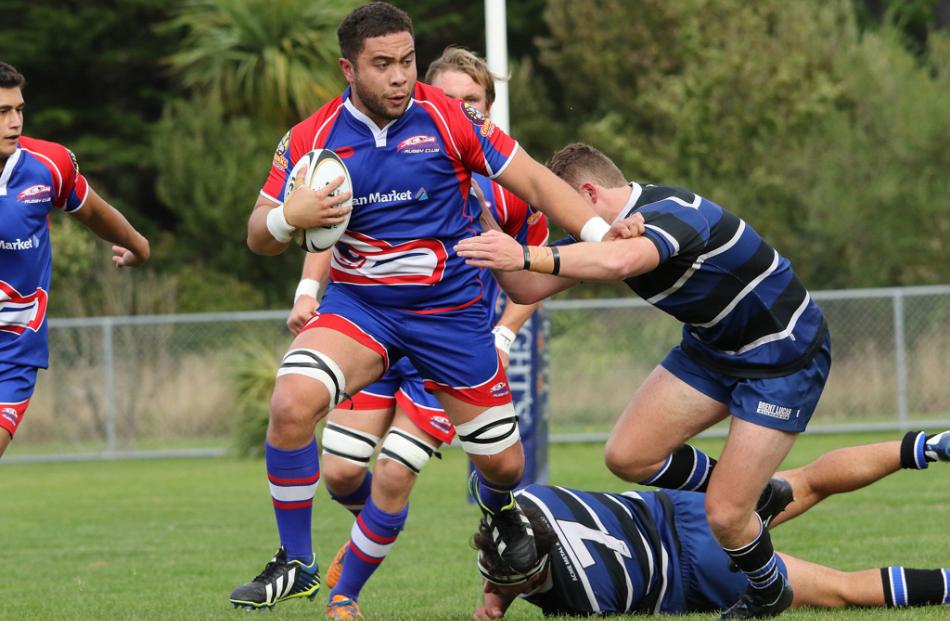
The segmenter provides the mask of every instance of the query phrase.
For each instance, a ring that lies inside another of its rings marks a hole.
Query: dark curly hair
[[[489,573],[497,575],[509,575],[514,573],[508,564],[498,554],[492,537],[491,528],[483,517],[479,524],[479,530],[472,537],[471,546],[482,554],[482,561]],[[522,507],[531,525],[534,535],[536,549],[539,558],[549,553],[558,538],[541,512],[533,507]]]
[[[338,39],[342,56],[355,64],[357,57],[363,48],[364,42],[367,38],[379,37],[395,33],[406,32],[413,36],[413,27],[411,19],[406,12],[388,3],[376,1],[359,7],[346,16],[341,23],[337,31]]]

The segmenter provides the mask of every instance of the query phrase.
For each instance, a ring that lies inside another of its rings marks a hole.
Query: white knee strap
[[[337,456],[358,466],[368,468],[370,460],[379,441],[379,437],[366,432],[357,430],[329,422],[325,426],[322,436],[323,453]]]
[[[320,382],[327,388],[330,398],[329,406],[331,409],[349,397],[345,391],[345,378],[341,369],[330,357],[318,351],[309,349],[294,349],[287,352],[277,373],[278,377],[291,374],[300,374]]]
[[[516,415],[512,403],[506,404],[490,408],[467,423],[455,425],[459,440],[466,453],[477,455],[492,455],[497,454],[517,443],[520,439]]]
[[[436,448],[400,429],[393,427],[389,432],[384,440],[378,459],[390,459],[403,465],[417,475],[430,458],[434,455],[441,459],[441,454],[437,452]]]

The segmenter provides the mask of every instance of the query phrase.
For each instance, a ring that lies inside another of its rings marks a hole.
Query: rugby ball
[[[352,183],[347,167],[336,153],[329,149],[316,149],[303,155],[291,171],[285,196],[289,196],[294,188],[296,178],[301,170],[306,170],[304,181],[309,188],[318,190],[330,184],[335,179],[343,175],[345,181],[329,196],[336,196],[343,192],[352,192]],[[351,211],[342,222],[335,225],[296,230],[294,237],[298,244],[307,252],[319,252],[331,248],[346,230],[350,219]],[[352,206],[352,198],[342,204],[346,206]]]

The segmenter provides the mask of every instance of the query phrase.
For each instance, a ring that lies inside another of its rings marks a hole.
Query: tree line
[[[950,67],[949,2],[942,0],[807,0],[803,2],[723,0],[522,0],[508,3],[512,134],[540,161],[567,142],[588,141],[612,156],[631,179],[686,186],[746,218],[791,260],[811,289],[950,283]],[[1,56],[28,76],[26,134],[62,142],[75,151],[85,176],[153,240],[153,275],[136,283],[106,272],[106,252],[65,218],[54,218],[54,316],[107,313],[230,310],[287,307],[298,276],[303,254],[293,249],[281,257],[256,257],[244,247],[245,224],[279,139],[288,128],[342,89],[335,30],[342,16],[362,2],[351,0],[93,0],[80,3],[1,0],[2,14],[17,16],[0,31]],[[448,43],[484,52],[483,4],[460,5],[450,0],[395,1],[414,17],[420,74]],[[587,294],[612,295],[612,288],[589,288]]]

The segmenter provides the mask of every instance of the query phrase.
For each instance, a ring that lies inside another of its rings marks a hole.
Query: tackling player
[[[474,612],[475,620],[500,619],[517,596],[542,609],[545,615],[677,614],[718,611],[736,600],[747,586],[745,577],[730,567],[730,557],[717,545],[705,516],[702,494],[681,491],[629,492],[622,494],[593,493],[552,486],[531,485],[515,494],[532,522],[543,567],[533,576],[511,575],[492,549],[484,522],[473,541],[479,551],[478,566],[484,580],[483,605]],[[924,469],[933,461],[950,461],[950,431],[927,438],[922,432],[910,432],[903,440],[834,450],[803,467],[777,473],[790,484],[796,499],[772,520],[772,528],[802,514],[828,496],[858,490],[903,468]],[[849,606],[896,607],[950,604],[950,569],[921,570],[894,566],[847,573],[780,553],[777,558],[794,590],[793,606],[832,608]]]
[[[474,266],[494,268],[498,280],[515,301],[536,301],[585,280],[623,280],[636,294],[684,323],[682,341],[646,379],[617,422],[606,445],[607,467],[624,480],[665,488],[704,491],[709,523],[719,542],[749,578],[749,590],[722,618],[774,616],[792,604],[792,594],[776,560],[768,530],[754,510],[761,492],[810,419],[824,387],[831,364],[830,340],[824,317],[786,260],[744,221],[697,194],[673,187],[629,183],[610,159],[589,145],[573,144],[556,153],[548,165],[570,184],[608,222],[641,213],[647,229],[642,237],[595,244],[576,243],[559,247],[525,247],[496,230],[462,241],[456,250]],[[730,433],[718,463],[684,441],[731,415]]]
[[[142,265],[149,257],[149,243],[122,215],[95,192],[80,173],[74,154],[63,146],[23,135],[25,102],[22,91],[27,81],[14,67],[0,61],[0,216],[0,338],[0,456],[4,453],[22,421],[33,393],[38,369],[48,367],[48,349],[46,313],[52,266],[49,229],[51,212],[59,208],[71,215],[101,238],[114,243],[112,260],[117,267]]]
[[[537,564],[529,527],[511,493],[521,478],[524,460],[507,381],[489,332],[478,272],[453,253],[453,243],[477,231],[469,201],[473,173],[487,174],[583,239],[600,240],[610,227],[561,181],[528,155],[479,111],[417,81],[412,24],[406,13],[384,2],[375,2],[350,12],[338,29],[341,51],[340,67],[350,87],[290,131],[278,145],[272,169],[248,223],[248,245],[256,254],[271,255],[285,251],[295,229],[339,223],[350,208],[341,206],[350,196],[329,197],[339,182],[316,192],[299,184],[291,195],[285,196],[287,174],[303,154],[315,148],[331,148],[344,159],[353,180],[353,209],[347,230],[332,250],[329,285],[318,316],[297,336],[280,367],[271,406],[265,456],[281,547],[259,576],[232,592],[231,602],[252,608],[269,607],[289,597],[314,596],[320,584],[311,539],[311,505],[319,477],[318,448],[313,436],[316,423],[333,408],[380,377],[390,365],[407,356],[442,405],[479,472],[476,483],[481,509],[495,526],[500,551],[513,566],[527,570]],[[360,516],[369,538],[384,546],[393,531],[384,516],[374,523],[364,511]]]
[[[437,399],[424,389],[422,377],[405,357],[388,369],[384,376],[330,412],[322,437],[321,476],[332,498],[358,516],[368,505],[368,515],[383,514],[395,539],[407,519],[409,496],[420,470],[443,444],[449,444],[456,433]],[[362,524],[355,522],[350,540],[339,550],[327,570],[325,583],[332,589],[326,614],[332,619],[362,618],[357,601],[362,589],[396,541],[383,546],[368,546]],[[465,100],[487,116],[494,101],[494,82],[486,62],[468,50],[450,46],[428,69],[425,81],[453,98]],[[544,244],[548,235],[546,218],[509,192],[481,175],[473,175],[483,195],[492,197],[486,206],[505,231],[521,243]],[[501,288],[490,274],[483,274],[483,300],[502,364],[507,368],[508,352],[517,332],[539,304],[525,306],[512,303],[505,304],[502,316],[495,324]],[[296,334],[317,313],[317,294],[329,268],[329,253],[308,253],[287,326]],[[368,469],[370,459],[383,437],[382,446],[373,474]],[[480,213],[482,201],[471,201]]]

